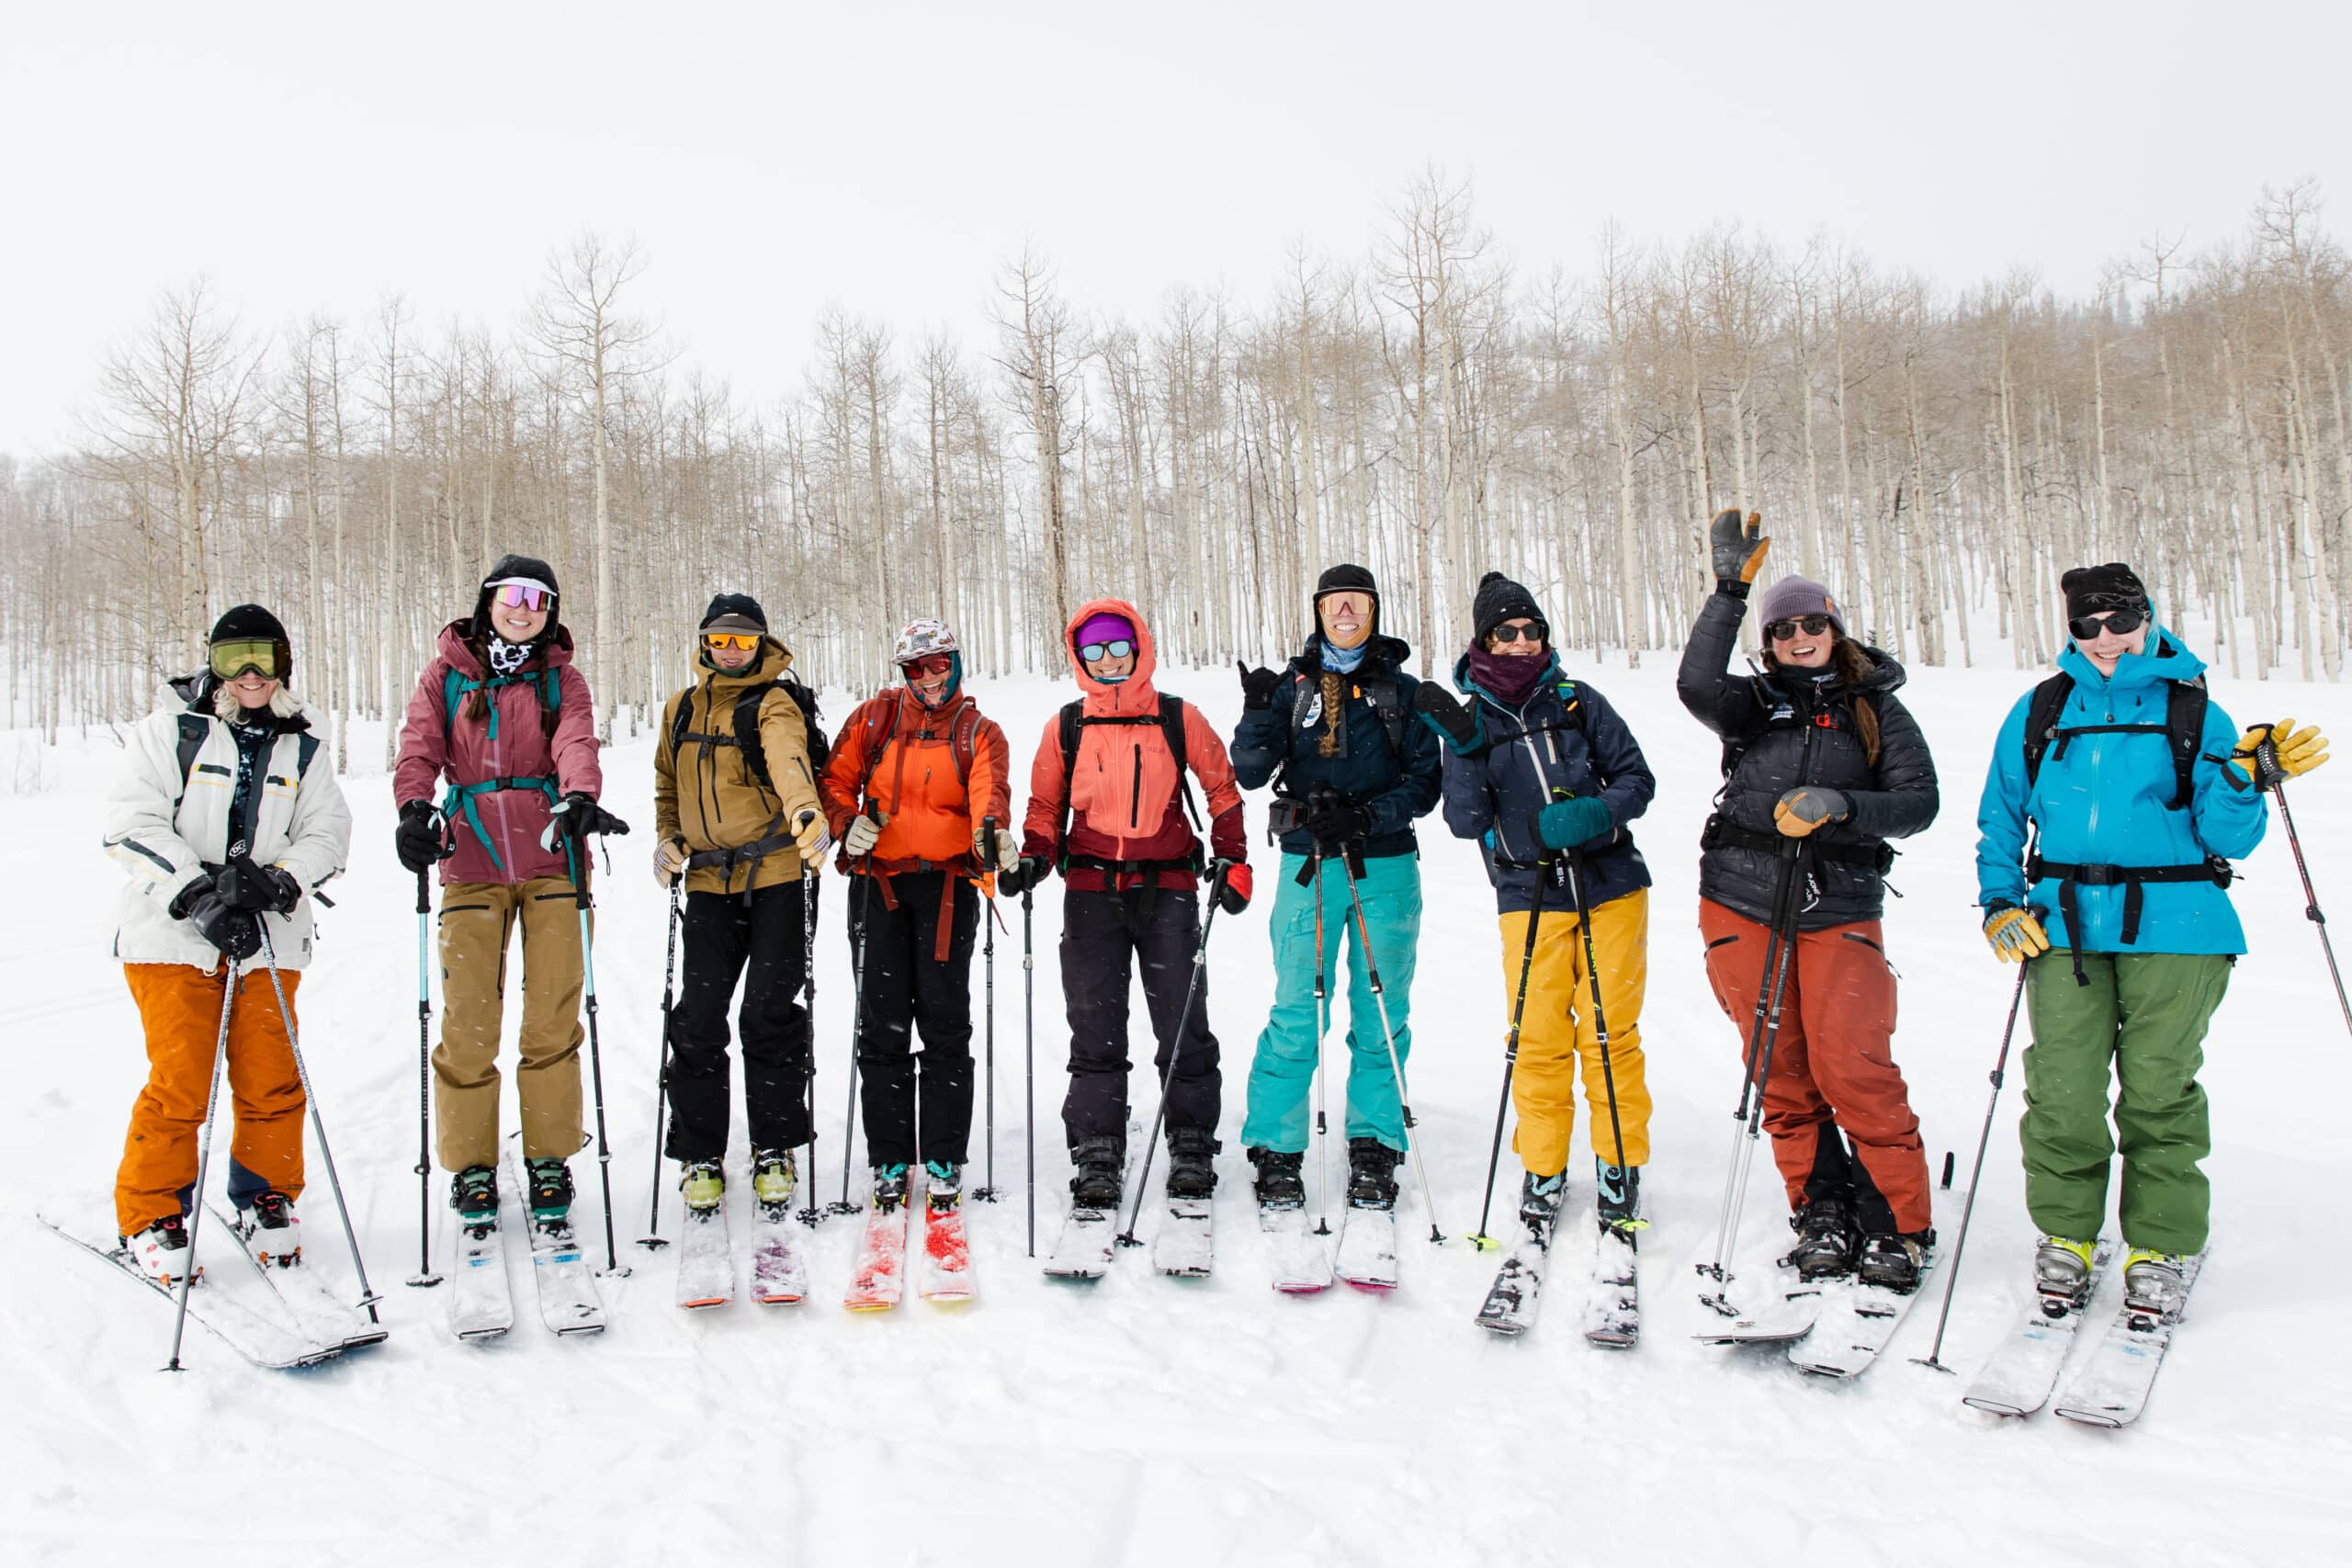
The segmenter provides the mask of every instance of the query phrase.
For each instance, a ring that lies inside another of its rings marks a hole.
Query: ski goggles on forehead
[[[2143,612],[2133,609],[2120,609],[2068,620],[2069,631],[2077,641],[2090,641],[2096,639],[2103,630],[2120,636],[2128,635],[2140,627],[2147,618]]]
[[[545,585],[520,580],[508,580],[490,585],[494,592],[495,603],[535,612],[545,608],[554,595]]]
[[[716,649],[748,650],[756,649],[762,640],[760,635],[755,633],[707,632],[702,635],[705,647]]]
[[[913,674],[926,677],[946,673],[952,670],[954,663],[954,655],[946,653],[931,653],[905,661],[901,667]]]
[[[1786,640],[1795,637],[1801,630],[1806,635],[1818,636],[1827,631],[1831,625],[1831,617],[1825,614],[1810,614],[1776,620],[1764,628],[1768,637],[1775,640]]]
[[[208,657],[211,672],[223,681],[233,680],[249,671],[257,673],[267,679],[280,679],[283,673],[280,645],[270,639],[237,639],[210,645]]]
[[[1082,660],[1089,662],[1099,661],[1106,658],[1125,658],[1135,654],[1136,646],[1132,639],[1120,638],[1081,645],[1078,650]]]

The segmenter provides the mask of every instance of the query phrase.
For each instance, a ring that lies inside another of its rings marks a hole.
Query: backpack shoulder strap
[[[1179,792],[1188,818],[1196,831],[1203,829],[1202,813],[1191,784],[1185,726],[1185,704],[1176,697],[1162,693],[1159,698],[1159,722],[1165,742],[1175,765]]]
[[[453,665],[446,668],[443,690],[443,716],[445,742],[451,731],[458,705],[469,685],[465,677]]]
[[[2038,683],[2032,692],[2027,717],[2024,740],[2024,756],[2027,787],[2031,790],[2042,761],[2056,734],[2057,725],[2075,683],[2072,676],[2063,671]]]
[[[1405,718],[1400,693],[1395,680],[1385,677],[1376,676],[1357,683],[1360,689],[1373,705],[1385,732],[1393,753],[1401,761],[1404,754]]]
[[[878,767],[883,753],[895,733],[899,707],[899,699],[893,697],[883,712],[867,711],[864,722],[865,751],[854,803],[856,809],[864,811],[871,782]],[[874,710],[882,701],[878,696],[862,705],[865,710]]]
[[[776,687],[776,682],[768,685],[748,687],[736,700],[732,709],[731,728],[735,742],[743,754],[748,771],[762,787],[773,794],[773,783],[760,731],[761,712],[766,698]]]
[[[184,797],[198,756],[209,737],[211,721],[203,715],[184,712],[177,716],[176,761],[180,782],[180,792],[175,802],[175,809],[179,800]]]
[[[2169,682],[2166,720],[2167,742],[2172,753],[2176,777],[2175,809],[2188,810],[2194,802],[2193,773],[2199,752],[2210,694],[2204,677],[2200,674],[2190,680]]]
[[[306,774],[322,744],[320,737],[309,731],[300,732],[298,739],[297,774],[298,781]]]

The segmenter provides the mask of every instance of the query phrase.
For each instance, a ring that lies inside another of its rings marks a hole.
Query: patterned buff
[[[492,675],[511,678],[531,659],[536,647],[535,641],[518,645],[510,643],[493,634],[487,648]]]

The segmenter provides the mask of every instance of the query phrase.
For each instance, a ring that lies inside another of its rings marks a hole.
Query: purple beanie
[[[1107,612],[1093,615],[1079,626],[1072,638],[1074,648],[1094,643],[1120,639],[1136,640],[1135,629],[1127,618]]]
[[[1824,586],[1809,579],[1792,575],[1778,579],[1764,591],[1758,601],[1758,624],[1768,626],[1777,621],[1808,614],[1826,614],[1840,637],[1848,634],[1840,608]]]

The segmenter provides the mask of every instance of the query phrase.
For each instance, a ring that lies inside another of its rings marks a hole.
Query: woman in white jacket
[[[109,797],[105,848],[133,877],[120,897],[114,949],[142,1019],[151,1076],[134,1106],[116,1189],[119,1228],[141,1269],[168,1285],[179,1280],[188,1252],[184,1219],[198,1172],[198,1145],[222,1032],[234,1119],[228,1194],[254,1230],[255,1251],[282,1265],[300,1259],[294,1205],[303,1188],[302,1120],[306,1105],[287,1029],[266,980],[247,986],[245,964],[275,961],[289,1008],[311,948],[311,895],[344,867],[351,821],[328,754],[287,686],[292,658],[284,626],[266,609],[244,604],[224,613],[210,633],[207,670],[172,683],[169,705],[131,729],[125,767]]]

